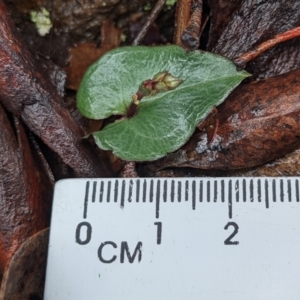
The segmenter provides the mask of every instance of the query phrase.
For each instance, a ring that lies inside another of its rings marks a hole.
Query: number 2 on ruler
[[[237,234],[239,229],[238,225],[234,222],[229,222],[225,225],[224,229],[226,230],[231,226],[232,226],[234,227],[234,231],[232,233],[224,242],[225,245],[237,245],[240,243],[237,241],[232,241],[231,239]]]

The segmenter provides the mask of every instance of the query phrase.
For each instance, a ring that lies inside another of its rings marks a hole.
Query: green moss
[[[39,35],[44,36],[49,33],[53,25],[50,18],[50,13],[43,7],[42,6],[41,11],[31,11],[30,14],[30,20],[34,23],[39,34]]]

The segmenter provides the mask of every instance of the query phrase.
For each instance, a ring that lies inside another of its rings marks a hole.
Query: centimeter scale
[[[294,177],[268,178],[170,178],[112,179],[73,179],[60,181],[56,184],[53,205],[44,300],[50,300],[190,300],[198,299],[213,300],[298,300],[300,296],[300,178]]]

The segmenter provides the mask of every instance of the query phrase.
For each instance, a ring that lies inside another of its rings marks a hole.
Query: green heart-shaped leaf
[[[177,46],[164,46],[160,47],[129,47],[119,48],[108,53],[90,67],[85,75],[78,91],[77,100],[78,109],[84,116],[94,119],[102,119],[114,114],[126,116],[126,112],[132,101],[132,97],[139,89],[140,84],[147,79],[151,79],[160,72],[167,72],[183,81],[179,86],[171,90],[144,97],[137,108],[137,113],[131,118],[124,117],[107,126],[102,130],[93,134],[97,145],[104,150],[111,150],[120,158],[131,161],[145,161],[154,160],[176,150],[186,142],[194,131],[197,124],[207,116],[214,106],[219,105],[228,95],[244,78],[250,75],[244,71],[237,71],[235,65],[227,59],[207,52],[187,52]]]

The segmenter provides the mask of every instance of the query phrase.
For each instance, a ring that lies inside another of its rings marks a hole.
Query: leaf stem
[[[262,43],[251,50],[246,52],[237,58],[236,57],[233,61],[238,68],[243,69],[247,64],[249,62],[258,56],[272,47],[283,42],[300,36],[300,27],[296,27],[283,33],[281,33],[270,39]]]
[[[137,104],[136,104],[133,102],[131,102],[129,107],[128,108],[126,112],[126,117],[128,118],[132,118],[135,114],[136,116],[137,110]]]

